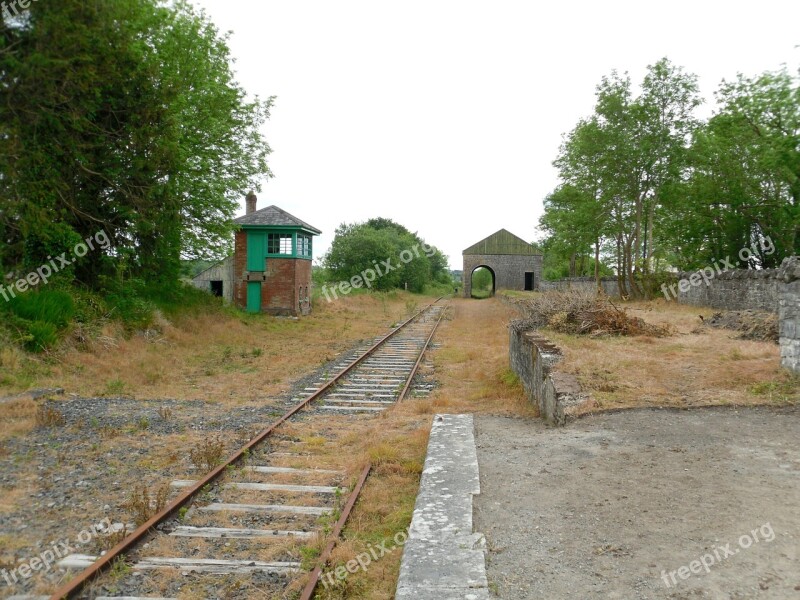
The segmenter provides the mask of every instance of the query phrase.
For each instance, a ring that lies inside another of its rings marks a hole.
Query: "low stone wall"
[[[666,295],[681,303],[727,310],[760,310],[779,314],[779,341],[782,366],[800,374],[800,256],[786,257],[778,269],[749,270],[745,269],[729,270],[711,275],[711,268],[707,272],[707,285],[700,272],[678,274],[678,282],[666,286]]]
[[[578,405],[586,399],[586,395],[582,393],[580,384],[574,376],[564,373],[552,372],[552,367],[562,359],[561,351],[548,340],[533,330],[519,331],[510,326],[510,366],[520,379],[529,400],[538,407],[542,418],[553,425],[564,425],[568,419],[572,418]]]
[[[800,257],[795,256],[784,260],[778,273],[780,284],[778,295],[779,329],[779,340],[782,366],[792,370],[796,373],[800,373]]]
[[[676,283],[667,285],[662,290],[671,300],[676,299],[680,303],[726,310],[760,310],[774,313],[778,313],[778,299],[780,283],[779,276],[779,269],[738,269],[715,273],[705,281],[700,272],[678,273]]]
[[[577,289],[593,291],[597,290],[595,277],[576,277],[574,278],[567,278],[555,281],[541,281],[539,285],[539,290],[543,291]],[[611,297],[619,297],[619,287],[616,277],[603,277],[600,281],[601,286],[607,295]]]

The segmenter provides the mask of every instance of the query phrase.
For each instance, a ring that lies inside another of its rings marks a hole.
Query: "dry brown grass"
[[[356,341],[374,337],[405,317],[409,298],[422,305],[430,300],[401,292],[383,295],[360,295],[345,297],[335,302],[317,301],[312,314],[297,321],[260,315],[203,314],[161,323],[162,334],[157,339],[138,335],[127,338],[115,324],[106,325],[100,336],[89,344],[76,344],[53,355],[48,363],[23,358],[17,351],[4,351],[0,357],[4,369],[36,369],[35,377],[18,378],[33,382],[32,387],[62,387],[68,392],[84,396],[114,396],[125,395],[143,398],[204,399],[236,404],[262,398],[283,391],[290,381],[353,345]],[[8,385],[0,385],[0,397],[21,391]]]
[[[374,465],[371,474],[347,523],[343,539],[334,550],[329,567],[333,569],[350,561],[366,549],[407,529],[410,523],[426,452],[431,419],[428,415],[419,415],[409,402],[374,419],[362,421],[344,429],[339,439],[340,450],[351,453],[360,466],[369,461]],[[393,598],[402,553],[398,550],[377,561],[366,571],[351,575],[339,585],[326,588],[319,584],[318,598],[366,598],[378,600]]]
[[[2,414],[0,421],[0,440],[5,441],[12,437],[30,432],[36,425],[37,413],[39,409],[39,404],[28,398],[9,401],[0,404],[0,414]]]
[[[712,310],[658,300],[650,302],[628,303],[626,307],[649,323],[674,329],[673,335],[667,337],[593,338],[563,334],[546,329],[542,332],[562,349],[565,358],[558,370],[575,374],[592,397],[584,412],[622,408],[663,406],[670,407],[691,407],[717,405],[735,405],[780,404],[798,401],[798,379],[780,367],[779,349],[775,343],[737,339],[737,332],[703,326],[700,315],[707,319],[712,314]]]
[[[53,407],[44,405],[38,408],[35,415],[35,426],[49,428],[61,427],[66,424],[66,420],[64,416],[60,411]]]
[[[419,401],[419,410],[438,413],[447,412],[454,413],[473,412],[535,416],[535,410],[525,397],[522,388],[513,372],[509,368],[508,344],[509,340],[508,322],[517,315],[514,310],[496,298],[483,300],[455,299],[451,301],[452,318],[442,323],[435,339],[441,346],[433,355],[436,371],[435,376],[439,385],[431,396],[431,401]]]
[[[449,317],[442,322],[434,340],[440,347],[432,353],[435,369],[435,378],[439,386],[429,398],[411,399],[359,427],[343,427],[336,444],[344,451],[373,462],[373,471],[347,524],[342,542],[335,548],[330,568],[346,564],[360,554],[407,529],[410,523],[426,454],[432,414],[469,412],[534,416],[536,412],[525,398],[520,385],[508,368],[508,322],[515,314],[513,309],[496,299],[484,300],[452,299]],[[394,597],[402,550],[397,549],[371,564],[366,572],[360,571],[333,585],[318,587],[318,597],[330,600],[345,598],[388,600]]]

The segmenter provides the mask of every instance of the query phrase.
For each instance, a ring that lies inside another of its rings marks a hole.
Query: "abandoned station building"
[[[538,290],[542,275],[542,265],[543,257],[530,243],[504,229],[502,229],[471,246],[463,251],[463,287],[464,297],[469,298],[472,292],[472,278],[476,269],[484,267],[492,274],[492,295],[497,289],[518,290]]]
[[[248,312],[295,316],[309,314],[311,305],[312,241],[321,231],[276,206],[256,210],[257,197],[251,191],[246,197],[246,215],[233,220],[239,227],[235,235],[235,249],[233,255],[197,275],[193,280],[193,285],[223,298]]]

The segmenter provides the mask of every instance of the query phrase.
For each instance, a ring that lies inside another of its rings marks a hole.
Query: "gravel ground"
[[[498,417],[475,417],[482,493],[475,499],[475,530],[485,533],[488,542],[487,569],[492,592],[503,599],[690,599],[707,598],[735,600],[800,598],[800,407],[774,409],[637,410],[588,417],[561,429],[548,428],[538,421]]]
[[[64,421],[9,440],[0,459],[0,572],[12,569],[61,543],[70,544],[71,552],[95,554],[104,548],[102,536],[94,536],[84,544],[78,537],[106,519],[118,524],[132,521],[124,504],[136,484],[147,486],[152,491],[174,479],[192,478],[197,473],[190,460],[188,448],[212,437],[225,441],[227,455],[297,403],[320,378],[337,372],[342,361],[348,362],[375,342],[370,338],[298,380],[278,396],[237,405],[201,401],[145,400],[126,398],[82,398],[59,395],[48,401],[28,396],[23,400],[52,408],[62,416]],[[287,578],[259,573],[241,590],[236,578],[188,576],[175,581],[171,593],[188,584],[210,586],[204,597],[218,598],[221,589],[229,600],[249,598],[254,585],[281,590]],[[31,578],[0,579],[0,599],[10,595],[51,590],[66,577],[58,568],[38,569]],[[101,591],[118,595],[141,591],[140,574],[132,572]],[[425,395],[435,386],[430,359],[426,359],[412,389],[412,396]],[[313,406],[292,418],[297,423],[330,413]],[[8,398],[5,402],[20,402],[22,398]],[[275,442],[285,438],[278,433]]]
[[[39,402],[58,411],[63,417],[63,423],[34,429],[30,434],[11,439],[0,457],[0,505],[5,507],[0,513],[0,572],[12,569],[60,543],[70,544],[73,552],[92,554],[102,549],[100,535],[85,543],[79,543],[80,534],[88,535],[92,527],[107,518],[113,522],[130,523],[130,518],[124,504],[137,483],[154,489],[174,479],[190,478],[197,472],[191,463],[188,449],[208,438],[220,438],[231,452],[299,401],[299,396],[323,375],[336,371],[334,365],[371,345],[374,340],[364,340],[355,347],[298,380],[279,396],[234,406],[202,401],[144,400],[125,398],[80,398],[68,396]],[[30,578],[0,579],[0,598],[55,587],[65,575],[57,569],[38,569]],[[312,406],[293,419],[300,422],[325,412]]]

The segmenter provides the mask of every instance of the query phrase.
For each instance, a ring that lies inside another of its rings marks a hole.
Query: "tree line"
[[[755,249],[745,268],[777,267],[785,256],[800,253],[800,77],[784,68],[752,77],[739,75],[735,81],[722,83],[716,93],[717,106],[713,116],[704,121],[694,116],[701,101],[696,76],[665,58],[649,66],[638,90],[634,90],[630,77],[613,72],[597,85],[594,114],[580,120],[572,131],[565,135],[554,164],[559,174],[559,185],[545,200],[540,226],[547,236],[540,246],[569,263],[569,275],[601,275],[613,268],[624,296],[640,297],[646,295],[664,272],[671,269],[687,270],[702,267],[727,256],[734,257],[745,247]]]
[[[166,4],[155,0],[60,0],[29,3],[28,8],[2,12],[0,24],[0,267],[4,274],[29,272],[101,230],[109,237],[110,249],[78,261],[68,276],[93,289],[124,278],[137,278],[162,287],[177,286],[182,259],[222,256],[229,250],[234,216],[241,195],[270,173],[266,162],[270,149],[259,130],[269,113],[272,100],[250,99],[234,79],[227,41],[204,15],[183,0]]]

